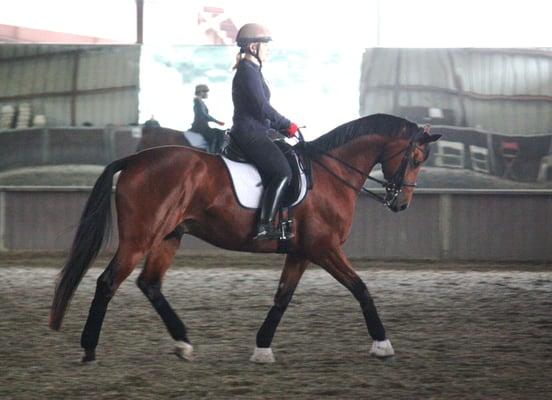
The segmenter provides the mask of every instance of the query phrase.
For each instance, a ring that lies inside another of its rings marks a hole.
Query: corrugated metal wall
[[[80,125],[88,121],[97,127],[109,124],[122,125],[138,123],[139,66],[140,46],[76,46],[54,45],[1,45],[0,50],[0,106],[7,104],[17,106],[24,102],[31,104],[33,114],[45,114],[49,126],[61,126]]]
[[[552,133],[552,51],[545,49],[526,50],[522,49],[368,49],[364,54],[361,80],[360,115],[383,112],[409,117],[407,109],[414,107],[436,108],[452,110],[453,117],[449,125],[476,127],[490,131],[513,135],[527,135]]]
[[[94,90],[104,88],[121,88],[121,90],[90,94],[80,95],[77,100],[77,125],[90,121],[95,125],[113,124],[118,125],[138,123],[139,62],[140,52],[139,46],[108,47],[105,51],[90,51],[82,53],[79,64],[78,90]]]

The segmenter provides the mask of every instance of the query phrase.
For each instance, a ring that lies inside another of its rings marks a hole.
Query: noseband
[[[380,162],[380,165],[402,153],[404,154],[399,167],[389,181],[382,181],[368,175],[368,179],[374,180],[382,185],[386,192],[385,198],[364,188],[362,188],[365,193],[369,193],[372,197],[377,196],[376,199],[378,200],[388,207],[392,205],[402,191],[404,187],[416,187],[418,183],[414,182],[412,183],[404,181],[407,167],[412,159],[412,151],[416,146],[414,137],[409,143],[409,145],[400,151],[385,159]]]
[[[412,159],[412,150],[417,147],[416,142],[418,135],[414,136],[406,147],[383,160],[379,161],[382,165],[387,161],[403,153],[404,155],[398,168],[389,181],[377,179],[349,164],[343,160],[328,153],[319,153],[327,157],[335,160],[349,169],[361,175],[367,179],[377,182],[384,188],[386,192],[384,196],[362,187],[361,191],[367,194],[374,199],[388,207],[392,206],[394,202],[402,191],[404,187],[417,187],[416,182],[404,182],[405,175],[407,167]],[[324,168],[328,172],[348,187],[356,191],[359,190],[332,171],[326,166],[315,159],[312,160]]]

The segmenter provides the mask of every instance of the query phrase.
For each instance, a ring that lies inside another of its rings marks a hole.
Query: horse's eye
[[[422,162],[416,159],[412,159],[412,165],[414,168],[418,168],[422,163]]]

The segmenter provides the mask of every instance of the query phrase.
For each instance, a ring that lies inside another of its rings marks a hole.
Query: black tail
[[[128,158],[124,158],[113,162],[107,166],[96,182],[89,197],[80,219],[78,228],[66,263],[60,272],[50,312],[49,327],[55,330],[59,330],[67,307],[74,292],[91,264],[94,260],[111,231],[111,201],[113,178],[115,173],[124,169],[127,164]]]

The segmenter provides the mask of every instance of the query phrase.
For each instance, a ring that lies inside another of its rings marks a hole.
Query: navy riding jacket
[[[270,95],[269,89],[262,75],[260,66],[249,60],[243,59],[239,64],[233,80],[232,89],[232,97],[234,106],[233,125],[231,132],[232,136],[238,136],[242,139],[253,138],[257,135],[265,135],[268,128],[279,130],[284,129],[289,127],[290,121],[277,112],[269,103]]]
[[[194,100],[194,120],[190,130],[199,133],[212,132],[208,122],[215,122],[219,123],[219,121],[209,115],[209,110],[201,98],[195,97]]]

